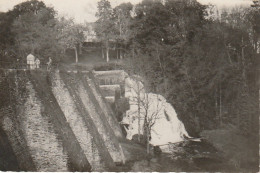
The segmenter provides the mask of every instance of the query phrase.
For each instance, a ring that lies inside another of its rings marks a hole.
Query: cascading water
[[[138,130],[142,135],[143,133],[144,118],[146,114],[148,118],[154,124],[151,128],[151,138],[150,143],[155,146],[158,145],[164,145],[170,143],[174,143],[179,142],[184,140],[184,137],[189,137],[183,124],[178,118],[176,113],[172,105],[166,101],[164,97],[160,95],[152,93],[146,93],[144,87],[143,83],[141,81],[140,77],[134,76],[132,77],[127,77],[125,80],[125,97],[129,98],[130,109],[126,112],[126,116],[123,119],[121,123],[124,124],[129,124],[128,128],[125,128],[127,132],[127,138],[131,140],[134,135],[138,135]]]

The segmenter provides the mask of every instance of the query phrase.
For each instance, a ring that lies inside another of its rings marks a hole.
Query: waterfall
[[[129,99],[130,109],[126,112],[126,116],[123,119],[121,123],[130,125],[126,128],[127,134],[127,139],[132,139],[134,135],[138,135],[138,125],[140,122],[140,130],[143,135],[143,130],[144,118],[146,114],[151,121],[154,121],[154,124],[151,129],[151,138],[150,143],[155,146],[158,145],[164,145],[170,143],[174,143],[179,142],[184,140],[184,137],[189,137],[189,136],[185,128],[183,123],[179,120],[175,111],[172,105],[166,101],[164,97],[158,94],[150,93],[146,93],[142,81],[139,77],[133,76],[135,77],[127,77],[125,80],[125,96]],[[138,119],[138,113],[141,116]]]

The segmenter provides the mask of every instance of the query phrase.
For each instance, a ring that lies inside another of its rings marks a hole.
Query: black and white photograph
[[[155,172],[250,172],[255,173],[260,171],[259,151],[260,75],[260,0],[0,0],[0,172]]]

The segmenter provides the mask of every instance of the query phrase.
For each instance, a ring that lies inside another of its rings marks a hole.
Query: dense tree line
[[[98,38],[102,44],[102,56],[108,61],[112,42],[117,46],[119,57],[124,58],[126,70],[131,74],[136,74],[143,77],[146,90],[163,95],[174,107],[179,117],[184,123],[190,135],[198,136],[201,131],[230,127],[235,128],[240,135],[245,136],[250,140],[258,141],[259,87],[260,25],[260,9],[259,1],[252,1],[252,7],[239,7],[221,12],[220,16],[215,17],[209,14],[210,6],[203,5],[194,0],[144,0],[135,6],[130,3],[123,3],[113,8],[108,0],[99,0],[98,5],[97,18],[94,29]],[[58,18],[54,9],[37,0],[30,0],[17,5],[11,10],[5,13],[0,13],[0,60],[7,61],[18,58],[25,59],[26,55],[32,52],[37,56],[44,59],[51,55],[56,61],[64,56],[67,49],[74,49],[76,62],[78,62],[78,52],[84,39],[83,33],[87,28],[83,25],[76,25],[72,19]]]

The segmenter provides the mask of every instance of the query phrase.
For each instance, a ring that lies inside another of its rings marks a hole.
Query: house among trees
[[[85,40],[84,39],[83,47],[88,48],[98,47],[100,46],[99,42],[100,42],[98,39],[94,30],[94,24],[96,24],[92,22],[92,23],[90,22],[88,23],[86,23],[86,25],[87,29],[84,31],[83,32]]]
[[[104,57],[106,56],[104,54],[106,49],[106,44],[102,38],[98,37],[96,31],[95,32],[95,27],[97,24],[92,22],[86,24],[87,29],[84,31],[83,32],[85,40],[84,41],[82,45],[86,50],[101,49],[102,49],[103,58]],[[109,54],[110,56],[111,54],[113,58],[122,59],[123,55],[122,53],[124,50],[126,45],[122,43],[123,42],[115,38],[111,37],[112,38],[108,38]]]

